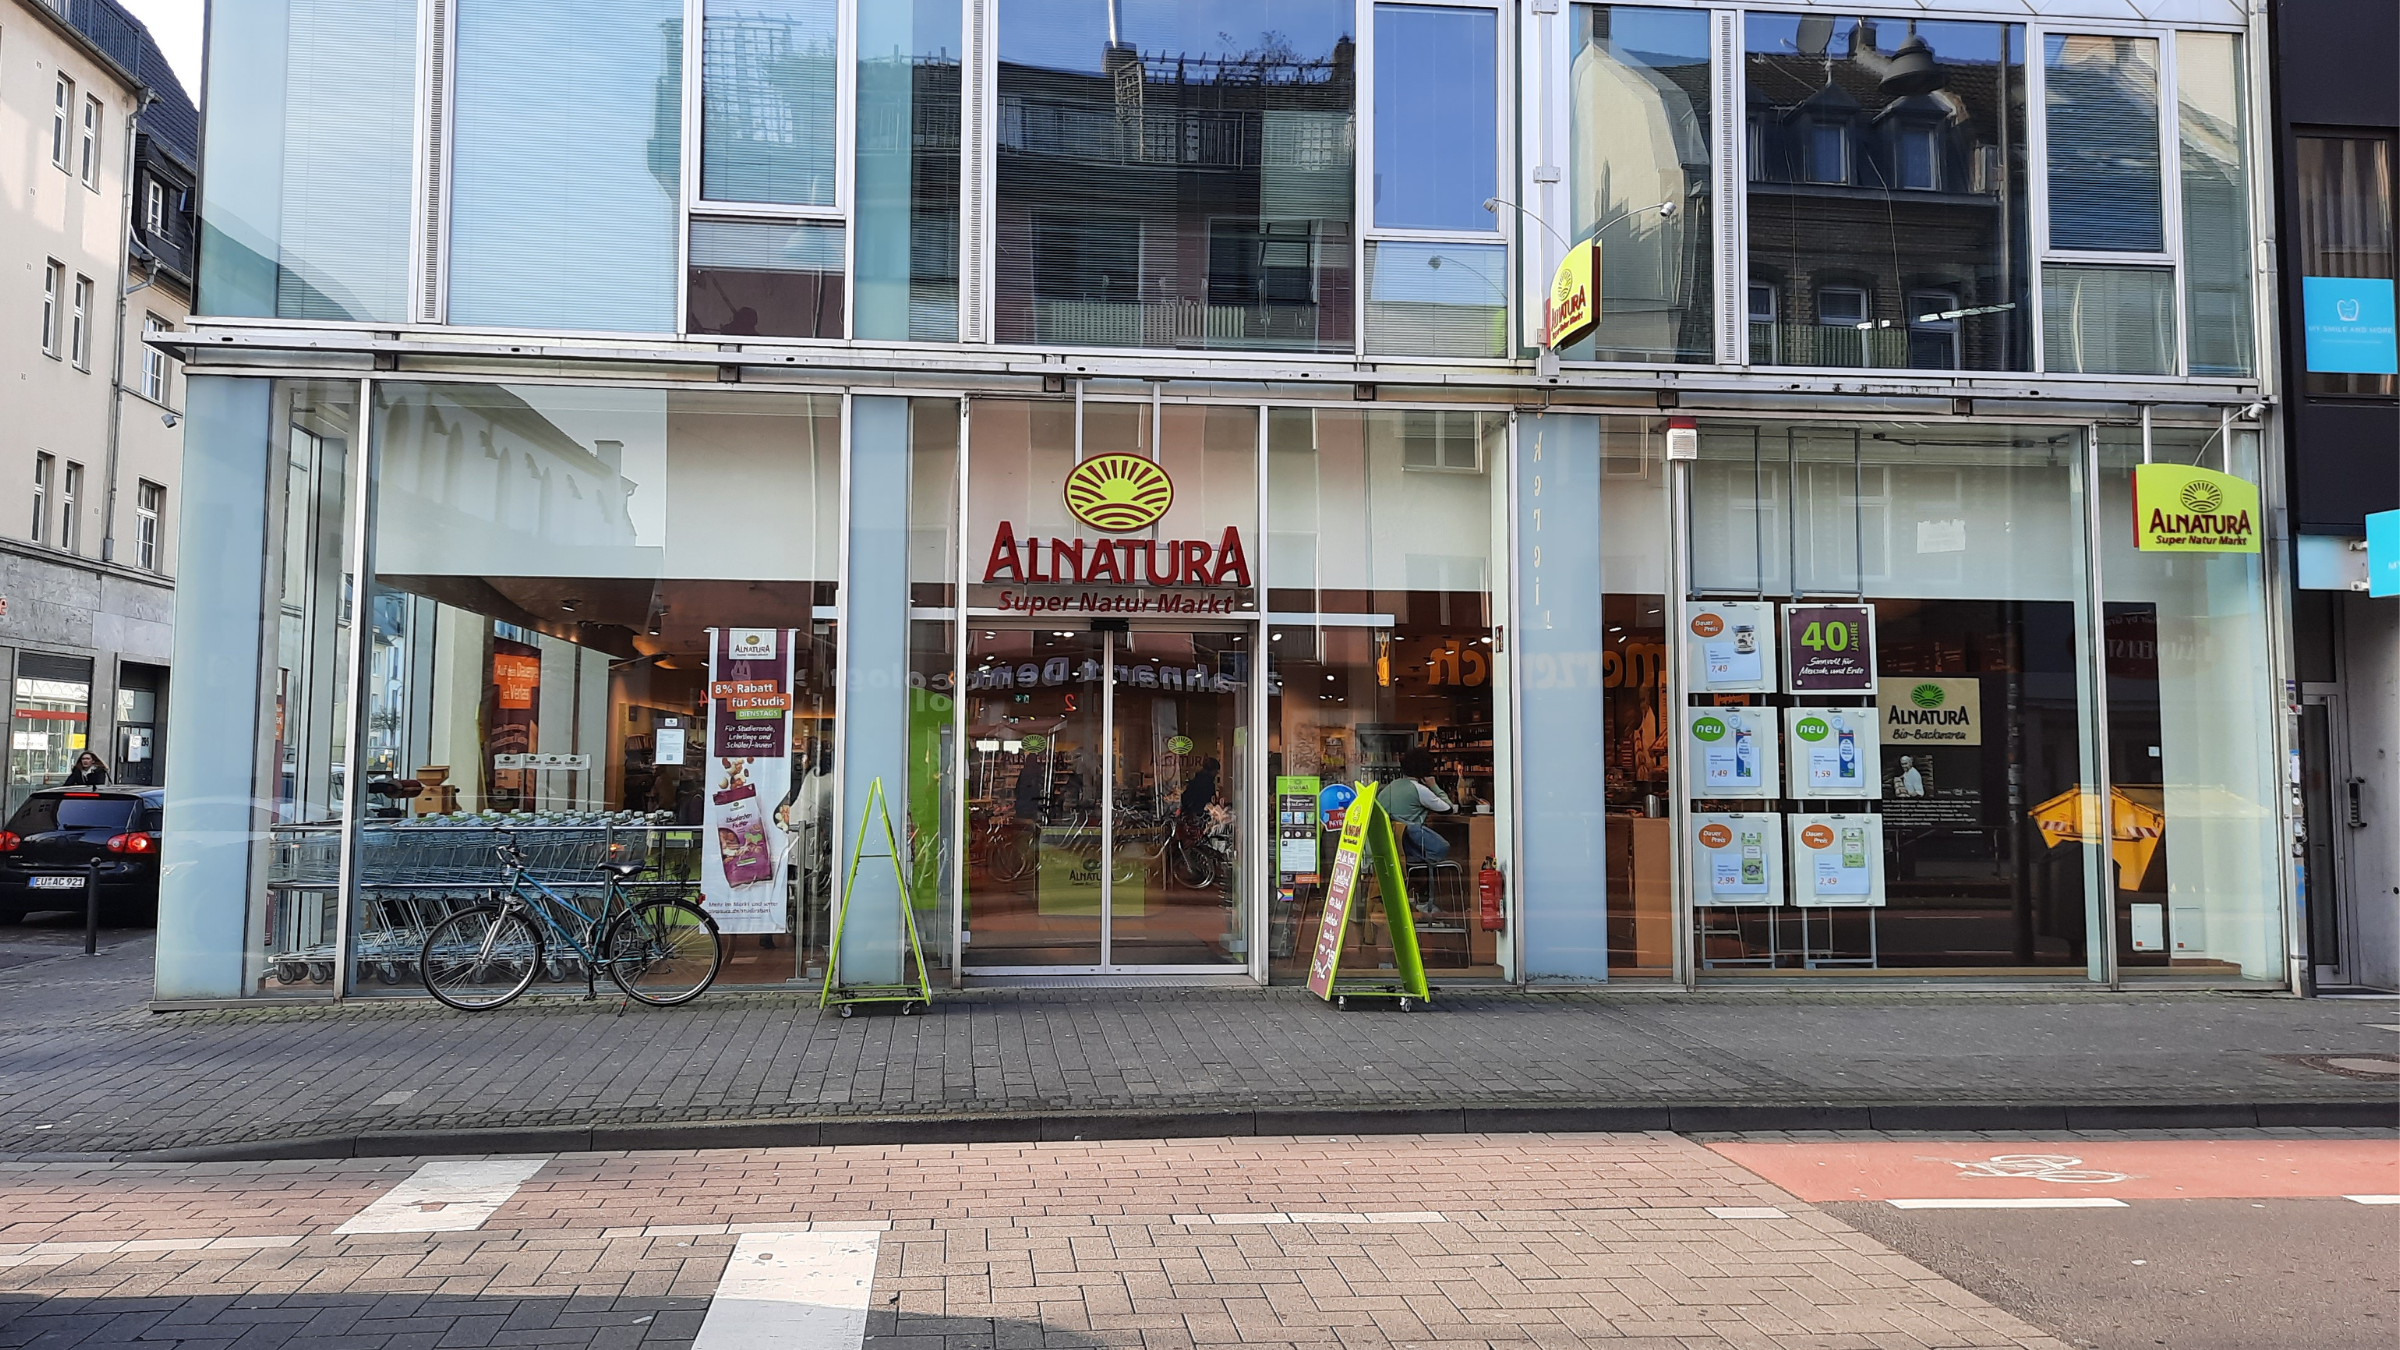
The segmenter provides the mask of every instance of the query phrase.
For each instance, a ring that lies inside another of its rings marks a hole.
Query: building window
[[[40,334],[42,351],[55,359],[59,354],[62,291],[65,287],[65,270],[62,264],[51,260],[45,268]]]
[[[2396,393],[2390,338],[2378,344],[2352,338],[2350,316],[2380,309],[2389,323],[2395,287],[2395,225],[2394,144],[2390,136],[2303,134],[2295,137],[2297,228],[2304,320],[2305,392],[2311,395],[2391,397]]]
[[[1912,363],[1910,325],[1901,305],[1913,288],[1931,280],[1956,291],[1951,369],[2022,372],[2034,368],[2025,156],[2026,30],[2022,25],[1887,17],[1752,13],[1743,17],[1743,80],[1755,150],[1746,206],[1748,265],[1753,285],[1772,285],[1779,294],[1771,308],[1752,301],[1752,360],[1806,367],[1908,368]],[[1760,314],[1771,314],[1772,340],[1762,340]]]
[[[79,369],[88,369],[90,354],[90,319],[93,295],[93,282],[87,277],[77,276],[74,283],[71,322],[70,356],[73,363]]]
[[[1715,358],[1714,203],[1711,144],[1713,85],[1708,14],[1619,5],[1577,5],[1570,42],[1569,240],[1597,239],[1605,263],[1597,276],[1598,325],[1591,338],[1561,351],[1562,358],[1582,360],[1707,363]],[[1538,257],[1541,226],[1524,226],[1526,248]]]
[[[69,461],[65,466],[60,495],[60,518],[59,547],[70,553],[78,553],[80,549],[80,517],[79,510],[84,472],[83,465]]]
[[[157,571],[159,566],[159,544],[165,489],[162,485],[144,480],[138,483],[136,529],[136,564],[143,570]]]
[[[1351,352],[1355,342],[1354,306],[1357,8],[1347,0],[1196,0],[1180,6],[1103,6],[1080,0],[1013,0],[999,11],[991,322],[998,342],[1049,346]],[[1468,206],[1492,229],[1480,205],[1488,186]]]
[[[51,485],[55,469],[55,457],[48,453],[36,452],[32,498],[32,520],[29,538],[36,543],[45,542],[48,536],[47,526]]]
[[[2171,375],[2176,371],[2175,277],[2172,268],[2101,266],[2049,263],[2042,270],[2045,369],[2056,373]]]
[[[2049,240],[2055,249],[2157,253],[2165,249],[2160,114],[2160,44],[2155,38],[2054,34],[2045,35],[2045,113],[2049,185]]]
[[[701,194],[705,200],[831,207],[838,204],[840,62],[836,0],[708,0],[704,7],[702,66]]]
[[[154,177],[146,182],[144,214],[145,232],[154,237],[164,237],[166,226],[166,187]]]
[[[50,157],[54,166],[63,171],[70,170],[71,136],[70,121],[74,104],[74,83],[62,74],[55,83]]]
[[[2180,150],[2182,246],[2188,342],[2187,371],[2194,376],[2247,376],[2253,373],[2255,341],[2251,277],[2255,262],[2252,244],[2247,144],[2251,129],[2247,117],[2243,39],[2236,34],[2192,32],[2176,35],[2175,58]]]
[[[1507,251],[1500,238],[1498,12],[1492,9],[1383,4],[1373,8],[1375,85],[1371,222],[1378,231],[1409,231],[1411,237],[1371,239],[1366,248],[1365,348],[1369,353],[1467,358],[1504,356],[1509,349]]]
[[[1853,286],[1828,286],[1819,289],[1816,297],[1815,356],[1808,364],[1827,366],[1856,367],[1879,363],[1868,360],[1870,339],[1880,335],[1872,329],[1870,318],[1870,297],[1865,289]]]
[[[148,340],[168,331],[170,327],[166,321],[153,314],[145,316],[143,331],[145,341],[142,360],[142,392],[145,397],[163,404],[169,400],[167,354],[148,344]]]
[[[99,133],[101,117],[101,105],[98,98],[87,96],[83,105],[79,160],[79,176],[85,185],[97,191],[99,167]]]
[[[1750,360],[1758,364],[1776,364],[1779,360],[1777,313],[1779,291],[1774,285],[1754,282],[1748,286],[1747,314],[1749,327]]]
[[[757,221],[696,218],[691,225],[687,300],[689,332],[724,335],[841,338],[845,320],[844,225],[835,221]]]
[[[1954,293],[1935,291],[1918,291],[1909,296],[1908,337],[1908,365],[1913,369],[1954,370],[1959,367],[1958,338],[1958,299]]]

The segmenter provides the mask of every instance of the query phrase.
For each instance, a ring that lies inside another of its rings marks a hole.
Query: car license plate
[[[86,879],[81,875],[43,875],[30,878],[30,886],[35,889],[76,890],[82,889]]]

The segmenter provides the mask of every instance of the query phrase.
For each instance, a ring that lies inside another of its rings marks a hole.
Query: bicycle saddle
[[[627,862],[609,862],[601,864],[602,868],[620,880],[627,880],[642,872],[650,870],[648,864]]]

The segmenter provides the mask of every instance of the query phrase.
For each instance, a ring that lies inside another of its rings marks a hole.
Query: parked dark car
[[[17,923],[29,912],[84,909],[86,879],[96,867],[102,919],[112,924],[154,924],[160,880],[158,864],[163,793],[154,789],[79,787],[36,790],[0,828],[0,922]]]

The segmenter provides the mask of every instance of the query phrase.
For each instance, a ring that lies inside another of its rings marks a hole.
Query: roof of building
[[[187,165],[198,165],[199,121],[197,109],[146,26],[115,0],[55,0],[51,7],[63,13],[69,23],[88,38],[137,83],[154,91],[157,100],[142,113],[140,128]]]

